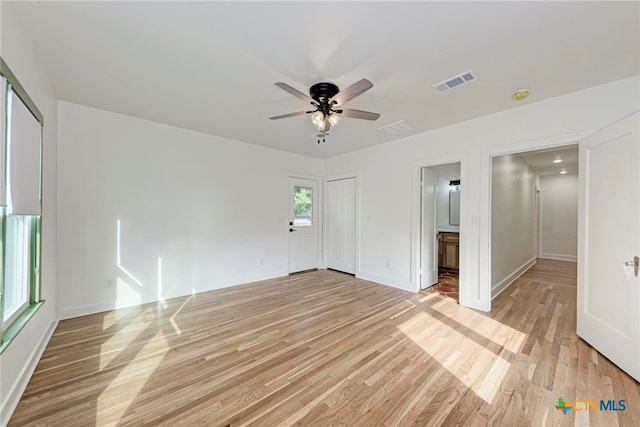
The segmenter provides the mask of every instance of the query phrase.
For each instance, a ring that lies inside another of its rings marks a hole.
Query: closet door
[[[327,255],[326,264],[328,268],[348,273],[355,274],[355,238],[356,222],[355,177],[345,179],[327,181]]]

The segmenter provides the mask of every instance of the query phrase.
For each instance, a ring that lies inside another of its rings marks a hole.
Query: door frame
[[[461,183],[468,182],[469,154],[465,152],[435,157],[414,162],[412,169],[411,192],[412,196],[411,211],[411,245],[412,251],[411,260],[410,283],[415,292],[419,292],[421,288],[420,278],[421,270],[421,203],[421,196],[422,190],[420,185],[422,168],[454,163],[460,163],[460,177]],[[460,202],[460,222],[459,231],[460,235],[459,248],[459,287],[460,297],[459,301],[461,305],[468,305],[463,297],[467,290],[467,277],[473,277],[468,273],[469,264],[467,260],[467,231],[469,226],[470,218],[468,211],[468,200],[469,192],[461,189]]]
[[[478,300],[483,307],[479,309],[490,312],[492,303],[491,296],[491,265],[492,260],[491,253],[491,229],[492,225],[491,212],[492,161],[494,157],[505,155],[550,148],[560,148],[566,146],[579,144],[581,140],[597,131],[598,129],[589,130],[525,141],[516,142],[482,150],[481,156],[480,209],[480,219],[479,224],[480,234]]]
[[[542,240],[543,218],[542,214],[543,202],[543,193],[538,182],[535,186],[535,235],[534,239],[535,249],[534,253],[536,258],[541,258],[542,250]]]
[[[322,183],[323,189],[326,189],[329,181],[354,178],[355,180],[355,216],[354,251],[355,249],[354,267],[355,277],[360,277],[361,272],[360,263],[361,265],[360,254],[360,204],[361,206],[360,193],[361,182],[360,175],[360,171],[352,171],[348,172],[328,175],[324,176]],[[320,265],[322,265],[322,268],[326,268],[328,256],[328,246],[323,244],[322,246],[321,259]],[[328,217],[328,207],[326,201],[322,205],[324,214]],[[329,241],[328,240],[323,227],[323,242]]]
[[[324,192],[323,180],[321,176],[312,175],[294,172],[288,172],[284,177],[284,182],[282,187],[285,189],[283,196],[284,205],[283,210],[283,215],[277,223],[281,223],[284,242],[284,251],[283,255],[285,275],[289,275],[290,268],[289,261],[290,250],[289,243],[290,201],[290,179],[294,179],[298,178],[316,181],[317,185],[317,204],[319,209],[316,209],[317,213],[317,261],[318,269],[324,268],[321,257],[323,230],[323,190]]]

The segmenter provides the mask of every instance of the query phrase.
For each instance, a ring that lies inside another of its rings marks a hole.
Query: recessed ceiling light
[[[553,163],[561,163],[563,160],[559,158],[555,159],[554,158]]]
[[[561,169],[560,174],[567,174],[567,173],[566,169],[562,168],[564,169]]]
[[[521,89],[513,92],[511,98],[515,101],[521,101],[528,97],[530,93],[528,89]]]

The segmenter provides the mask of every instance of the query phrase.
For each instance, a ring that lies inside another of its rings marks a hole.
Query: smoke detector
[[[529,96],[530,92],[528,89],[521,89],[513,92],[511,97],[514,101],[518,102],[523,100]]]

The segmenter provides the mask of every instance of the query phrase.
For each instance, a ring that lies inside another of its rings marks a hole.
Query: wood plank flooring
[[[98,426],[108,425],[307,426],[432,426],[499,426],[640,425],[640,385],[575,335],[576,277],[575,263],[541,260],[495,300],[493,313],[486,314],[467,309],[437,294],[414,294],[326,270],[214,291],[178,299],[62,321],[55,332],[9,425]],[[559,399],[626,400],[626,411],[569,411],[566,415],[553,407]]]

